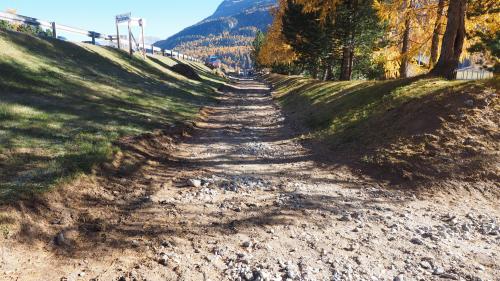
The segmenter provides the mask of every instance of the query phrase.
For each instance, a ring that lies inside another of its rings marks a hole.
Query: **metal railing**
[[[100,39],[110,41],[112,47],[118,47],[114,43],[118,41],[116,35],[108,35],[101,33],[68,26],[52,22],[15,14],[10,13],[0,12],[0,19],[11,23],[15,23],[29,25],[37,27],[43,27],[51,30],[53,38],[57,38],[58,31],[63,31],[86,36],[91,38],[91,43],[95,45],[96,43],[96,39]],[[161,55],[190,61],[203,62],[200,59],[171,50],[163,49],[150,45],[146,45],[145,48],[147,53],[154,55],[155,54],[161,54]],[[137,47],[137,50],[143,51],[141,47]],[[123,45],[127,45],[127,42],[122,42]]]
[[[495,75],[491,72],[483,69],[467,68],[465,68],[457,70],[456,80],[476,80],[492,78]]]

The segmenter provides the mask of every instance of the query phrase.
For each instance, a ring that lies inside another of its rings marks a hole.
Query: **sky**
[[[0,0],[0,12],[9,9],[15,9],[18,14],[70,26],[112,35],[116,33],[115,16],[119,14],[131,12],[133,17],[140,17],[146,19],[145,35],[164,39],[209,16],[214,12],[222,0],[106,0],[10,0]],[[70,34],[61,34],[72,39],[78,39]],[[126,33],[126,26],[121,26],[122,34]]]

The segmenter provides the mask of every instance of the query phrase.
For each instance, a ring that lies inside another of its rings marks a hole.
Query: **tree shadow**
[[[88,171],[87,167],[109,160],[112,151],[111,142],[127,135],[136,135],[144,132],[167,128],[176,123],[186,122],[198,113],[199,107],[215,102],[215,88],[195,81],[179,79],[169,74],[169,70],[159,65],[134,57],[130,57],[122,50],[75,44],[49,38],[39,38],[16,32],[0,31],[0,37],[23,54],[18,60],[0,60],[0,154],[3,162],[0,167],[0,202],[7,202],[31,196],[35,192],[45,190],[71,174]],[[66,165],[72,161],[83,167],[82,169],[68,169]]]
[[[207,212],[201,203],[179,200],[169,200],[175,197],[182,198],[190,194],[202,193],[201,188],[188,187],[176,184],[183,179],[178,176],[206,170],[217,165],[290,164],[300,163],[283,171],[269,169],[260,173],[258,177],[267,178],[306,181],[313,186],[326,186],[341,185],[347,189],[363,188],[360,183],[321,175],[303,174],[304,170],[312,169],[317,163],[310,161],[310,151],[292,151],[275,158],[260,157],[251,154],[243,158],[238,151],[230,150],[209,158],[187,159],[170,153],[176,143],[181,142],[192,145],[211,145],[229,141],[220,134],[230,133],[235,126],[241,126],[238,122],[250,124],[261,116],[249,115],[251,120],[221,120],[225,115],[216,110],[225,108],[227,104],[234,105],[230,100],[214,106],[212,114],[205,116],[204,121],[211,124],[215,123],[216,127],[196,127],[180,125],[150,134],[125,138],[115,144],[121,147],[124,154],[114,165],[98,171],[97,182],[68,187],[51,195],[45,202],[57,202],[57,208],[48,203],[24,201],[13,207],[20,209],[42,221],[58,220],[64,214],[72,219],[66,224],[54,224],[44,229],[26,224],[25,229],[16,235],[22,243],[48,242],[47,250],[61,257],[79,258],[104,251],[121,250],[148,251],[146,247],[160,245],[163,239],[179,238],[183,239],[205,241],[216,236],[223,239],[227,235],[252,231],[272,226],[288,226],[304,220],[321,225],[342,214],[375,210],[388,202],[395,204],[403,203],[402,199],[391,197],[377,197],[361,198],[336,195],[319,188],[310,193],[287,189],[280,189],[273,194],[282,200],[277,205],[273,197],[258,203],[242,205],[238,213],[229,206]],[[284,123],[277,122],[277,126],[261,131],[253,129],[237,131],[229,142],[240,145],[257,135],[260,143],[287,140],[294,137]],[[260,90],[226,93],[226,95],[236,95],[248,102],[244,106],[262,106]],[[226,198],[228,205],[248,202],[248,194]],[[163,201],[155,201],[155,194],[166,191]],[[221,171],[218,176],[229,177],[235,175],[228,171]],[[57,238],[60,233],[67,236],[64,243],[58,243]],[[325,216],[311,221],[311,214],[320,214]],[[123,166],[133,166],[132,170]]]
[[[457,130],[466,130],[459,124],[455,131],[450,131],[449,126],[462,123],[458,120],[468,110],[465,105],[465,101],[472,99],[478,104],[484,103],[481,98],[470,93],[481,92],[497,82],[489,81],[475,89],[478,83],[470,82],[447,86],[441,86],[439,79],[431,79],[423,76],[387,81],[350,83],[338,82],[333,83],[274,75],[263,79],[268,83],[272,83],[275,92],[274,96],[281,105],[288,121],[296,125],[298,134],[310,134],[314,136],[302,143],[316,155],[316,160],[325,164],[344,165],[361,175],[368,176],[377,181],[388,182],[395,188],[406,186],[414,187],[414,192],[424,191],[426,186],[449,180],[458,179],[469,181],[477,171],[493,163],[495,157],[484,150],[471,148],[458,143],[453,145],[457,148],[454,152],[446,148]],[[491,173],[484,173],[482,179],[488,182],[498,181],[499,177]],[[424,94],[408,94],[408,98],[404,98],[406,91],[420,91]],[[464,134],[481,136],[470,131]],[[461,141],[462,135],[455,138]]]

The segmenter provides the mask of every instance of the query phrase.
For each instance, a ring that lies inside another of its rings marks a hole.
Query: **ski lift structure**
[[[143,57],[146,58],[146,53],[144,32],[144,28],[146,23],[143,18],[133,18],[131,13],[125,13],[116,16],[116,21],[117,43],[119,50],[122,44],[120,36],[120,26],[127,25],[128,36],[128,47],[130,55],[132,56],[134,51],[134,44],[138,51],[142,51]],[[141,34],[138,41],[134,36],[131,28],[139,26]]]

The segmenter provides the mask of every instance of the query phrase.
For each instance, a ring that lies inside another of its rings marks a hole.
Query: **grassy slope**
[[[0,200],[44,190],[62,180],[82,172],[88,172],[96,164],[108,159],[116,149],[111,143],[123,136],[140,134],[192,119],[197,115],[199,107],[213,101],[214,89],[222,82],[210,74],[209,68],[191,62],[205,81],[201,82],[190,80],[168,69],[177,62],[168,58],[158,57],[144,61],[138,57],[131,59],[123,51],[83,44],[79,45],[51,39],[42,39],[19,33],[0,31]]]
[[[328,145],[336,159],[361,169],[375,178],[392,180],[397,179],[447,180],[454,179],[474,181],[481,180],[492,182],[500,180],[498,167],[500,146],[500,105],[497,93],[500,86],[500,79],[470,82],[420,78],[384,81],[321,82],[303,78],[273,75],[263,78],[274,87],[274,97],[279,101],[290,118],[297,121],[305,127],[304,137],[319,141]],[[468,107],[465,102],[470,99],[474,101],[474,106]]]

